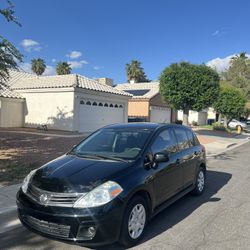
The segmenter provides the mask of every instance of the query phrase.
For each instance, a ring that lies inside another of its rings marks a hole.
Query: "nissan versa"
[[[22,223],[29,229],[44,236],[56,239],[70,241],[89,246],[103,245],[118,241],[126,247],[134,245],[142,238],[147,224],[151,218],[172,203],[189,192],[198,195],[202,194],[205,188],[206,168],[205,149],[199,142],[195,134],[188,128],[183,125],[143,123],[129,123],[131,124],[110,125],[95,132],[66,154],[29,173],[17,194],[18,215]]]

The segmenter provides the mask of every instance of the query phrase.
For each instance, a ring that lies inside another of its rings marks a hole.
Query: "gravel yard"
[[[14,133],[5,129],[6,130],[0,130],[0,186],[8,185],[18,183],[22,180],[29,171],[40,166],[49,161],[63,154],[69,150],[74,145],[81,141],[83,137],[56,137],[48,135],[43,134],[37,135],[26,133]]]

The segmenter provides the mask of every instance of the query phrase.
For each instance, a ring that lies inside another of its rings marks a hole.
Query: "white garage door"
[[[150,109],[150,122],[163,123],[170,123],[171,121],[171,110],[170,108],[162,107],[151,106]]]
[[[79,131],[82,132],[92,132],[104,126],[111,124],[124,122],[124,107],[122,104],[114,103],[109,103],[90,101],[82,101],[80,102],[80,106],[79,117],[80,127]]]

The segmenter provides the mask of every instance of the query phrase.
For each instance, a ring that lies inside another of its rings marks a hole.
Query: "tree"
[[[127,64],[126,65],[126,72],[128,81],[133,81],[138,83],[141,82],[149,82],[149,81],[146,76],[144,70],[141,66],[141,62],[140,62],[136,60],[131,60],[131,62]]]
[[[38,75],[38,76],[43,74],[46,68],[46,65],[44,60],[40,58],[36,58],[38,59],[33,59],[31,62],[32,67],[32,71],[37,75]]]
[[[58,75],[63,75],[70,74],[72,69],[71,70],[70,64],[69,64],[66,62],[58,62],[56,67],[56,71]]]
[[[234,118],[238,118],[244,113],[244,109],[247,101],[245,96],[243,92],[240,90],[236,88],[231,86],[226,86],[228,87],[221,87],[217,101],[213,104],[214,109],[225,117],[224,122],[224,123],[226,127],[229,121]]]
[[[178,110],[183,110],[183,124],[188,125],[188,118],[189,110],[201,111],[203,109],[207,108],[212,105],[217,98],[219,91],[219,75],[212,69],[205,65],[196,65],[185,62],[172,64],[163,71],[160,76],[160,92],[164,99],[168,103],[173,107]]]
[[[0,82],[3,84],[9,77],[9,70],[12,69],[18,69],[18,62],[22,62],[22,58],[23,58],[22,54],[16,49],[14,45],[13,45],[6,39],[2,36],[0,34]],[[14,7],[14,6],[11,1],[8,0],[6,1],[8,5],[5,9],[0,9],[0,14],[9,22],[13,22],[20,26],[22,25],[19,23],[14,15],[15,14]]]
[[[229,85],[236,87],[240,89],[245,93],[247,97],[250,101],[250,59],[246,56],[246,52],[241,52],[240,54],[235,56],[231,58],[230,62],[230,66],[228,70],[227,71],[223,73],[224,79],[224,80],[228,82]]]

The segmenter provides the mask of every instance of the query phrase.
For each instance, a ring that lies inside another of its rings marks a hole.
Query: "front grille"
[[[24,222],[30,226],[32,228],[43,233],[49,234],[50,235],[57,236],[63,238],[68,238],[69,236],[70,230],[70,226],[68,225],[64,225],[41,220],[35,218],[31,216],[27,216],[23,218]]]
[[[28,188],[27,193],[28,196],[33,200],[42,205],[49,206],[54,206],[69,207],[73,207],[74,203],[82,196],[85,194],[83,193],[59,193],[42,190],[32,185],[31,184]]]

